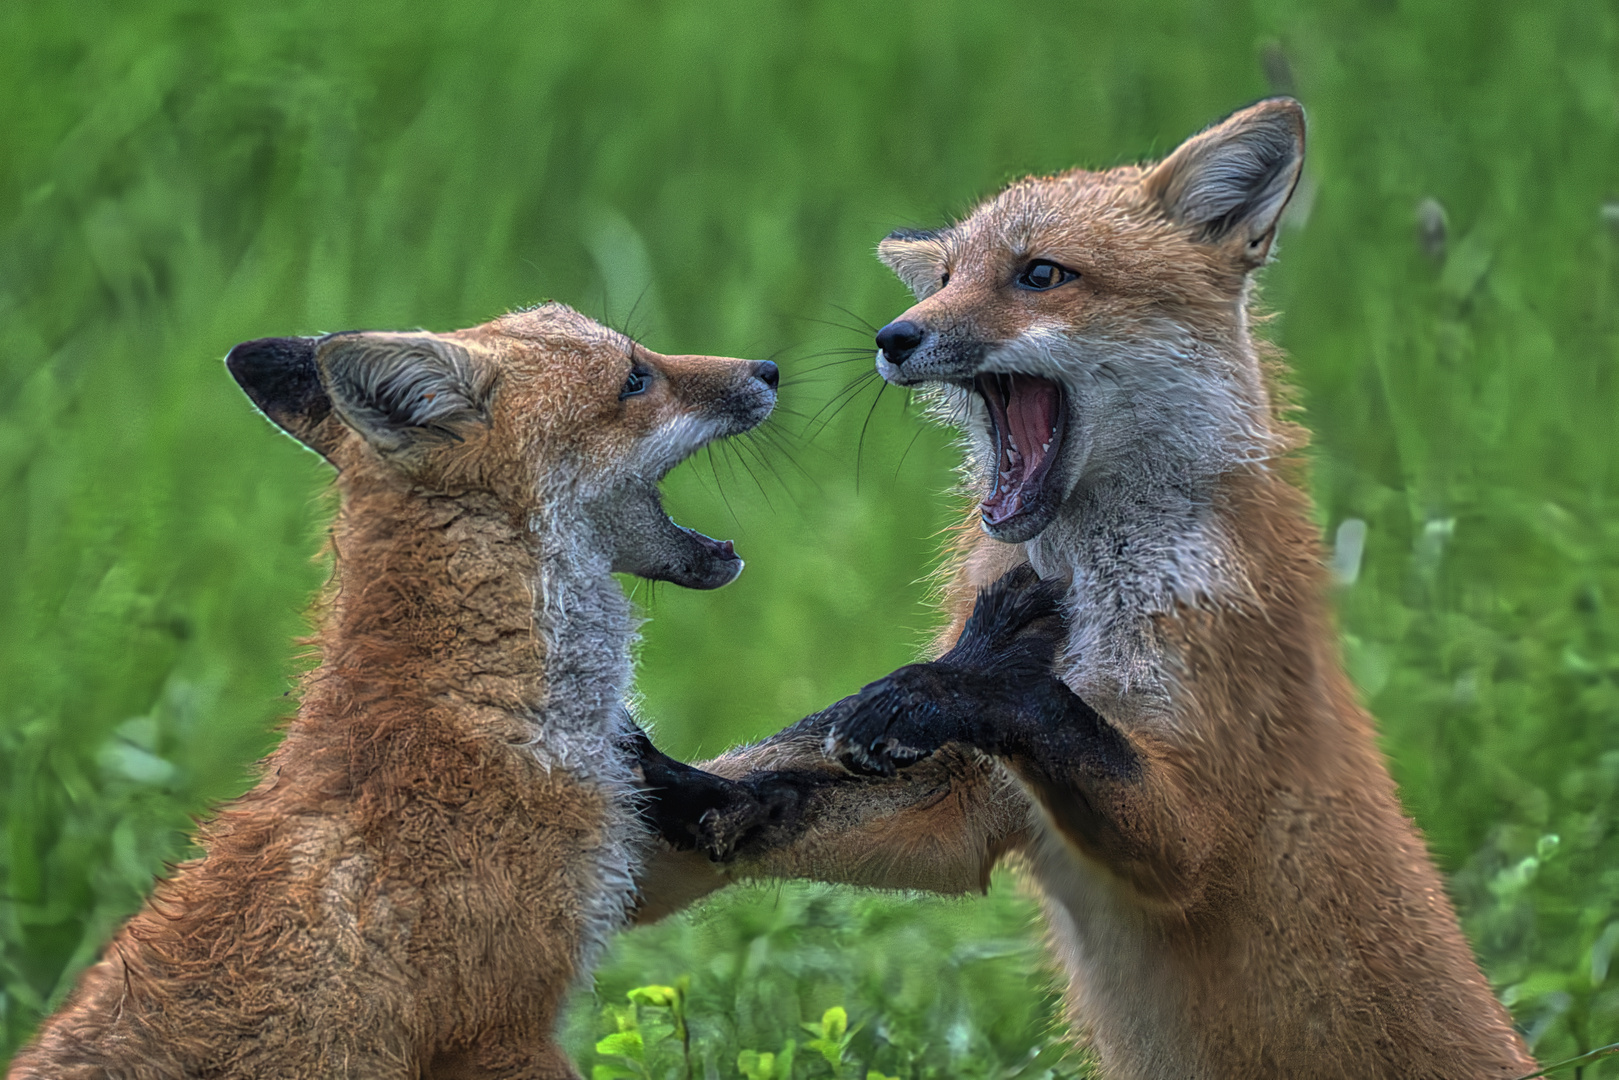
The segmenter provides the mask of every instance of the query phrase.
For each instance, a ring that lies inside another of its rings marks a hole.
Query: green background
[[[680,520],[738,541],[749,571],[720,594],[651,594],[640,685],[660,742],[689,757],[767,733],[912,657],[937,620],[925,603],[956,452],[895,393],[850,384],[870,366],[870,332],[909,302],[871,252],[891,227],[938,224],[1017,174],[1150,158],[1229,110],[1278,90],[1297,93],[1311,116],[1307,175],[1263,288],[1312,430],[1319,520],[1330,541],[1350,517],[1368,525],[1360,576],[1338,593],[1348,660],[1381,726],[1403,795],[1445,870],[1488,973],[1545,1061],[1619,1038],[1619,836],[1619,517],[1615,517],[1619,238],[1619,13],[1614,4],[1436,0],[1052,3],[604,2],[580,3],[98,2],[0,4],[0,668],[0,1055],[23,1039],[185,843],[190,816],[242,789],[287,709],[304,607],[318,585],[328,469],[253,413],[218,361],[237,340],[353,328],[458,328],[548,296],[630,328],[655,349],[777,357],[787,374],[775,433],[682,468],[668,484]],[[676,1038],[656,1044],[658,1009],[612,1013],[630,986],[688,978],[695,1072],[735,1076],[739,1050],[778,1050],[835,1004],[857,1025],[841,1075],[1036,1076],[1084,1067],[1055,1060],[1052,998],[1031,907],[1008,877],[981,901],[886,897],[799,886],[741,890],[669,925],[625,935],[570,1018],[570,1047],[604,1076],[680,1073]],[[593,1039],[628,1022],[644,1024],[646,1062],[596,1057]],[[800,1047],[795,1075],[827,1075],[833,1066]]]

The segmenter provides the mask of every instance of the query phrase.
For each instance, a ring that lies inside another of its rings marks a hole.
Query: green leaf
[[[667,1008],[673,1006],[678,999],[678,992],[673,987],[650,985],[629,990],[626,996],[631,1003],[652,1007]]]
[[[178,770],[173,763],[133,744],[119,740],[113,740],[104,744],[98,756],[98,762],[106,773],[123,777],[141,784],[152,786],[160,786],[175,778]]]
[[[1606,980],[1613,950],[1619,942],[1619,921],[1610,922],[1591,947],[1589,960],[1591,985],[1593,988],[1600,987]]]
[[[645,1050],[643,1038],[639,1031],[622,1031],[604,1037],[597,1042],[595,1048],[597,1053],[607,1055],[619,1056],[640,1062],[645,1061]]]
[[[826,1010],[821,1020],[821,1032],[824,1037],[830,1040],[842,1040],[848,1028],[848,1019],[846,1011],[841,1007],[835,1006]]]
[[[742,1050],[738,1056],[738,1070],[749,1080],[775,1080],[775,1055],[768,1052],[759,1052],[751,1050]]]

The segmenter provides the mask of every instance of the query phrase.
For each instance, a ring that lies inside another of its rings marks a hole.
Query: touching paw
[[[761,807],[758,794],[744,783],[709,773],[670,758],[657,749],[638,727],[630,732],[629,747],[640,778],[641,814],[646,823],[676,850],[699,850],[719,861],[729,857],[736,839],[742,835],[742,823],[755,822],[769,811]]]
[[[697,823],[697,847],[716,862],[727,863],[739,856],[788,842],[796,835],[806,802],[801,780],[794,774],[764,773],[742,781],[736,781],[729,799],[705,812]]]
[[[957,673],[940,664],[918,664],[902,668],[833,706],[825,747],[826,755],[839,761],[852,771],[888,776],[933,754],[948,738],[949,725],[941,722],[940,699],[953,695],[952,683],[957,681]]]
[[[830,708],[825,753],[853,771],[889,776],[952,742],[988,749],[994,737],[989,717],[1021,711],[1048,692],[1056,659],[1066,640],[1059,586],[1043,581],[1026,565],[1013,570],[982,591],[956,645],[936,662],[907,665]]]

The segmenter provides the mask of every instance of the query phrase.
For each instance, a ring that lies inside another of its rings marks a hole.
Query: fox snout
[[[628,398],[645,396],[658,417],[641,438],[642,450],[634,470],[647,480],[656,481],[682,461],[711,442],[746,432],[766,421],[775,407],[780,371],[773,362],[697,356],[659,356],[648,354],[631,376],[621,396]]]
[[[779,368],[772,361],[736,361],[742,372],[731,393],[722,395],[716,406],[723,413],[727,414],[737,426],[733,434],[749,430],[766,420],[774,408],[779,382]]]
[[[876,336],[878,373],[892,385],[915,386],[932,383],[966,384],[984,369],[991,355],[1006,342],[1001,340],[1003,327],[992,325],[986,327],[973,311],[942,304],[939,297],[928,297],[879,330]],[[1010,335],[1015,337],[1018,328],[1013,328]]]
[[[887,363],[896,367],[903,365],[925,338],[925,331],[920,325],[908,319],[899,319],[883,327],[876,335],[876,343],[883,358]]]

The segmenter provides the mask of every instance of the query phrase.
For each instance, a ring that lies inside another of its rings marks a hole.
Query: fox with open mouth
[[[1234,114],[1153,164],[1021,179],[947,229],[894,232],[878,249],[918,302],[877,334],[879,373],[892,384],[922,389],[967,441],[965,476],[973,500],[945,578],[946,619],[932,663],[899,670],[836,708],[703,766],[730,778],[781,770],[819,779],[790,828],[742,852],[729,872],[953,891],[983,887],[998,860],[1016,855],[1043,899],[1055,959],[1067,978],[1069,1011],[1109,1078],[1513,1078],[1535,1066],[1477,966],[1419,832],[1403,813],[1368,717],[1342,668],[1320,541],[1295,459],[1305,434],[1288,421],[1249,317],[1253,273],[1266,263],[1304,161],[1304,115],[1297,101],[1274,98]],[[973,639],[980,621],[1040,604],[1040,591],[1057,590],[1066,625],[1054,679],[987,671]],[[724,880],[707,866],[664,860],[647,893],[684,899]]]

